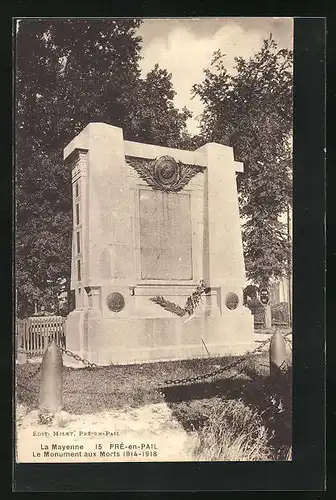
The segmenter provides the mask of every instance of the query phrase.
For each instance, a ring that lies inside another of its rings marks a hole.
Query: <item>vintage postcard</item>
[[[15,341],[15,454],[17,463],[154,462],[271,462],[292,460],[292,260],[293,18],[219,18],[111,19],[21,18],[14,21],[15,55],[15,239],[16,336]]]

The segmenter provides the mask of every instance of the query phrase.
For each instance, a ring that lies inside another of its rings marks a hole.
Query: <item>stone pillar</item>
[[[82,183],[82,192],[83,202],[81,207],[82,211],[83,225],[86,229],[85,238],[83,242],[87,256],[84,260],[82,286],[90,286],[118,284],[124,285],[134,281],[135,272],[134,267],[133,215],[134,211],[134,204],[133,193],[128,189],[125,171],[124,143],[122,129],[102,123],[91,123],[64,149],[64,155],[67,159],[77,151],[87,151],[86,177],[88,181]],[[76,288],[76,270],[73,262],[73,288]]]
[[[265,318],[265,328],[269,330],[272,328],[272,323],[271,308],[270,304],[266,304],[268,305],[264,306]]]
[[[219,293],[219,299],[222,311],[225,306],[224,302],[226,295],[230,291],[237,294],[242,305],[242,291],[245,281],[245,272],[240,219],[239,215],[238,198],[236,180],[236,167],[241,172],[241,165],[234,161],[233,148],[210,142],[197,150],[204,153],[207,163],[207,169],[205,183],[205,189],[204,248],[204,273],[205,279],[213,289],[217,289]]]

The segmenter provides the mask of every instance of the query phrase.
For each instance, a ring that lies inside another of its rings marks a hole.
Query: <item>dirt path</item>
[[[168,407],[164,402],[127,410],[106,411],[95,414],[75,415],[63,412],[57,415],[52,424],[40,424],[38,410],[28,412],[24,405],[19,405],[17,411],[17,458],[19,462],[62,462],[147,461],[188,461],[193,460],[192,453],[196,443],[196,436],[187,434],[182,427],[172,416]],[[78,456],[68,456],[72,453]],[[78,450],[78,445],[83,447]]]

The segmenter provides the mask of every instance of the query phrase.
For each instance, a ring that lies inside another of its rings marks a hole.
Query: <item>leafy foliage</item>
[[[292,192],[291,179],[291,148],[290,143],[292,131],[292,52],[286,49],[279,50],[271,35],[263,44],[259,52],[247,61],[241,57],[235,59],[236,64],[234,73],[229,74],[225,67],[225,57],[220,50],[215,53],[211,69],[204,70],[204,79],[202,83],[194,85],[193,92],[200,97],[205,107],[201,120],[202,135],[205,140],[225,144],[234,148],[236,158],[244,162],[244,174],[237,177],[241,214],[245,219],[243,238],[247,275],[255,284],[265,286],[274,278],[278,278],[287,274],[290,248],[286,232],[286,228],[280,217],[291,203]]]
[[[16,261],[17,313],[21,316],[33,313],[34,301],[49,308],[57,306],[57,293],[69,288],[71,253],[71,173],[63,164],[62,151],[66,144],[90,122],[103,122],[124,128],[124,139],[156,143],[168,146],[176,146],[179,142],[191,140],[186,131],[186,121],[190,114],[186,109],[179,111],[173,105],[174,92],[171,81],[171,75],[156,65],[143,80],[139,69],[141,38],[135,34],[141,20],[108,20],[26,19],[20,21],[16,42]],[[61,285],[63,277],[67,282]]]
[[[206,286],[205,281],[201,280],[195,291],[188,297],[184,308],[170,301],[166,300],[163,296],[159,296],[151,297],[150,300],[155,303],[159,305],[166,310],[175,314],[182,317],[186,314],[193,315],[194,311],[200,303],[202,298],[202,295],[210,293],[211,288]]]
[[[289,315],[288,304],[285,302],[279,302],[281,303],[274,304],[271,306],[272,320],[273,320],[289,324],[290,320]]]
[[[189,138],[186,127],[186,120],[192,116],[191,112],[185,107],[180,111],[174,107],[173,100],[176,93],[173,88],[171,80],[172,75],[168,73],[166,69],[160,69],[157,63],[154,68],[149,72],[144,80],[139,80],[135,93],[132,97],[133,103],[129,111],[128,118],[123,126],[125,137],[129,136],[135,141],[171,147],[181,147],[181,143]]]

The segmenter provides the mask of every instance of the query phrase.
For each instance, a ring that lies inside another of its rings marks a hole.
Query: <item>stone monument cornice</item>
[[[75,160],[79,158],[81,154],[86,154],[88,153],[88,149],[86,148],[78,148],[80,147],[73,149],[70,154],[66,157],[64,159],[65,163],[70,164],[68,163],[73,163]]]

